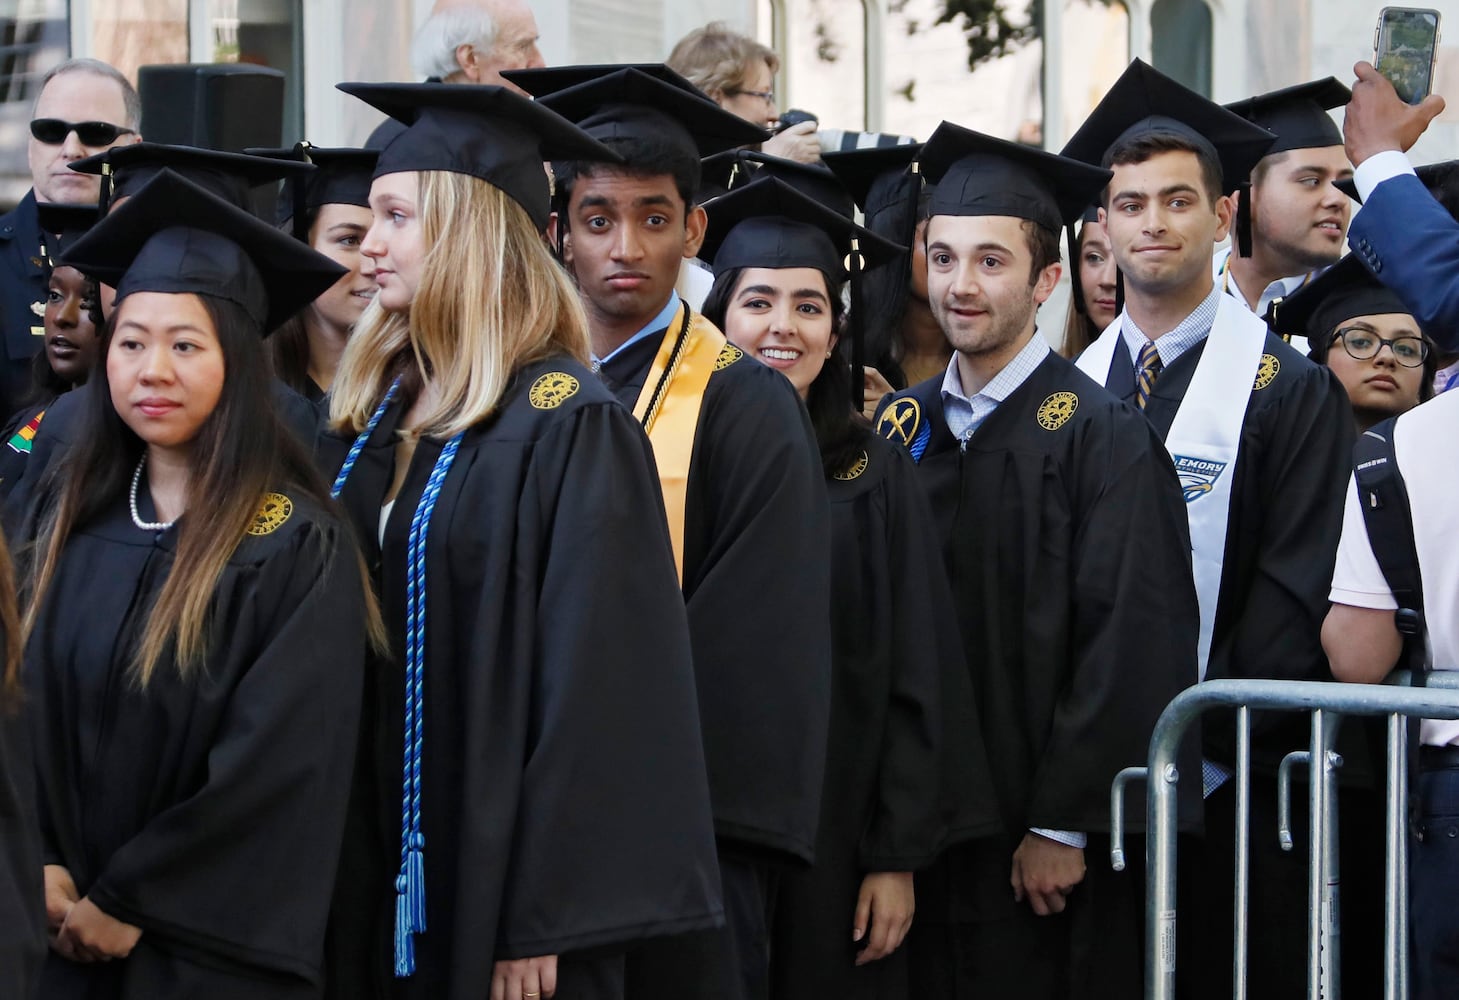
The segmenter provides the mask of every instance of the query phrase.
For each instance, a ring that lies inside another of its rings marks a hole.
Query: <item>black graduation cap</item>
[[[143,142],[114,147],[72,163],[70,169],[103,177],[99,208],[104,214],[115,199],[132,195],[165,168],[171,170],[237,207],[248,209],[250,205],[249,189],[306,173],[314,169],[310,164],[180,145]]]
[[[100,210],[97,204],[37,203],[36,207],[41,235],[41,256],[47,267],[54,267],[58,258],[100,219]]]
[[[1459,220],[1459,160],[1450,160],[1416,167],[1415,172],[1420,180],[1437,201],[1455,218]],[[1358,193],[1355,182],[1351,178],[1333,182],[1336,187],[1361,204],[1362,200]]]
[[[708,224],[700,256],[712,262],[715,273],[742,267],[788,268],[809,266],[825,272],[834,283],[846,279],[845,262],[854,239],[862,256],[861,269],[877,266],[905,249],[857,225],[845,216],[776,177],[762,177],[705,205]]]
[[[1275,134],[1277,139],[1263,155],[1270,155],[1297,149],[1343,145],[1343,137],[1338,126],[1327,112],[1332,109],[1344,106],[1351,100],[1351,90],[1333,77],[1281,89],[1225,105],[1227,109]]]
[[[855,203],[838,176],[823,164],[806,164],[754,150],[735,149],[705,158],[702,162],[704,185],[717,184],[723,189],[718,195],[735,190],[763,177],[774,177],[847,218],[854,218]],[[700,198],[701,205],[709,199]]]
[[[1276,140],[1270,132],[1202,96],[1136,58],[1125,71],[1062,150],[1062,155],[1091,164],[1101,164],[1107,151],[1119,141],[1154,130],[1171,130],[1215,156],[1223,171],[1223,193],[1229,194],[1248,179],[1251,171]]]
[[[379,150],[352,148],[322,148],[302,141],[293,147],[277,148],[251,148],[244,151],[251,155],[313,164],[316,170],[301,177],[285,179],[278,201],[276,221],[281,226],[291,223],[295,238],[308,241],[308,234],[304,222],[308,212],[327,204],[340,204],[368,207],[373,172],[379,156]]]
[[[1343,138],[1340,130],[1326,110],[1348,104],[1352,91],[1332,76],[1320,80],[1285,88],[1226,105],[1227,109],[1275,134],[1277,139],[1263,155],[1272,155],[1292,150],[1343,145]],[[1250,256],[1253,217],[1249,183],[1243,183],[1235,221],[1237,254]]]
[[[527,68],[502,71],[501,76],[538,98],[605,77],[621,70],[631,68],[706,100],[713,100],[685,77],[663,63],[639,63],[635,64],[587,64],[566,66]]]
[[[711,260],[716,275],[742,267],[788,268],[809,267],[823,272],[832,286],[850,276],[851,399],[860,401],[863,358],[862,306],[858,276],[867,268],[897,257],[905,249],[855,224],[846,216],[808,196],[775,177],[763,177],[704,206],[709,220],[701,252],[702,259]]]
[[[428,83],[406,84],[339,83],[336,87],[410,126],[381,150],[373,176],[416,171],[442,171],[466,174],[488,182],[521,204],[541,230],[548,222],[550,190],[543,162],[550,159],[587,159],[617,161],[619,157],[547,107],[502,86]]]
[[[922,143],[907,144],[832,152],[823,154],[823,162],[841,181],[857,205],[869,216],[874,188],[885,178],[899,178],[920,171],[917,162],[924,148]]]
[[[1070,158],[988,136],[944,121],[927,141],[919,159],[922,173],[937,186],[929,204],[929,215],[1006,216],[1032,221],[1055,234],[1067,223],[1073,222],[1107,185],[1112,174],[1109,170]]]
[[[166,167],[69,249],[60,261],[117,290],[117,303],[133,292],[199,293],[215,296],[241,305],[266,335],[320,295],[348,272],[345,268]]]
[[[1307,337],[1312,357],[1320,362],[1326,359],[1332,335],[1341,323],[1359,316],[1399,313],[1411,314],[1410,308],[1392,291],[1376,279],[1359,258],[1350,254],[1297,291],[1270,304],[1266,319],[1274,332],[1286,336],[1297,335]]]
[[[727,111],[696,90],[690,91],[636,67],[605,68],[610,71],[582,83],[540,96],[539,102],[581,126],[593,138],[604,141],[655,134],[681,147],[697,159],[736,147],[761,143],[770,137],[767,131]],[[562,156],[555,159],[604,159],[599,156]],[[530,80],[518,84],[530,90]]]

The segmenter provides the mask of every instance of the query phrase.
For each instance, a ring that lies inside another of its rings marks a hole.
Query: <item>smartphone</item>
[[[1420,103],[1431,91],[1439,33],[1440,14],[1437,10],[1388,6],[1380,11],[1374,42],[1375,53],[1374,67],[1392,83],[1400,98],[1411,106]]]

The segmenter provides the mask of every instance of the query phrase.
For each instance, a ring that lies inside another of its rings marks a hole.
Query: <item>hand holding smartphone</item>
[[[1380,11],[1374,42],[1375,55],[1373,64],[1378,71],[1392,83],[1399,97],[1407,104],[1418,105],[1431,91],[1439,35],[1440,13],[1433,9],[1387,6]]]

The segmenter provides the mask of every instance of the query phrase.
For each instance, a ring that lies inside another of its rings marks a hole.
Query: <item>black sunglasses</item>
[[[52,118],[41,118],[30,121],[30,131],[35,139],[47,145],[60,145],[73,130],[83,146],[94,147],[110,146],[120,135],[135,134],[134,130],[99,121],[73,122]]]

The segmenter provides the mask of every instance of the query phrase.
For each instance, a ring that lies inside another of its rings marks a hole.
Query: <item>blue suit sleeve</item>
[[[1394,290],[1445,355],[1459,350],[1459,222],[1430,194],[1417,176],[1401,175],[1381,182],[1354,218],[1349,233],[1350,246],[1379,280]]]

